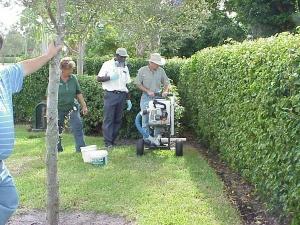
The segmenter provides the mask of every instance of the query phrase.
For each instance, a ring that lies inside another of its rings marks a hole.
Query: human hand
[[[132,106],[131,100],[128,99],[126,102],[127,102],[127,109],[125,110],[130,111],[131,110]]]
[[[82,108],[82,113],[83,115],[87,115],[88,111],[88,110],[87,106],[86,106]]]
[[[167,97],[168,93],[169,92],[163,92],[162,95],[162,97]]]
[[[150,97],[154,97],[155,95],[155,93],[151,91],[147,91],[147,93]]]
[[[56,46],[55,47],[54,42],[51,42],[48,47],[46,54],[46,56],[50,59],[57,55],[60,50],[62,49],[62,45],[58,45]]]
[[[119,79],[119,75],[116,73],[114,73],[114,74],[110,76],[110,80],[113,80],[111,81]]]

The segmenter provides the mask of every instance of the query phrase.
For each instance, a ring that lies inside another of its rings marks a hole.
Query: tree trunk
[[[47,203],[47,224],[52,225],[58,225],[59,217],[59,187],[57,173],[57,154],[58,132],[58,112],[57,108],[58,102],[58,92],[60,77],[60,72],[59,65],[61,54],[59,54],[53,58],[50,63],[49,74],[48,94],[47,103],[47,127],[46,136],[47,154],[46,158],[47,170],[47,186],[48,190]],[[58,31],[56,43],[58,46],[63,44],[65,24],[64,22],[65,10],[65,0],[57,0],[57,11]]]
[[[81,39],[78,44],[78,51],[77,66],[77,73],[78,75],[82,75],[83,73],[84,56],[85,50],[85,45],[84,40]]]
[[[136,48],[136,53],[137,57],[143,57],[145,54],[145,47],[146,47],[144,43],[145,42],[138,42],[135,44]]]
[[[46,52],[48,47],[48,38],[45,32],[44,24],[41,29],[40,29],[42,42],[41,45],[41,52],[42,54]]]

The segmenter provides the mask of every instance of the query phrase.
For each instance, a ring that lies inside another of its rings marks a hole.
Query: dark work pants
[[[104,97],[104,116],[102,128],[104,140],[106,146],[113,145],[115,140],[117,137],[119,130],[121,126],[123,114],[123,111],[127,96],[127,93],[123,92],[112,92],[106,91]]]

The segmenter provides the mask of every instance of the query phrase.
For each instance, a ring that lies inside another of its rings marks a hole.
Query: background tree
[[[119,37],[119,33],[116,28],[109,24],[103,25],[104,24],[99,24],[99,25],[95,27],[95,31],[91,34],[87,40],[86,51],[86,56],[89,57],[98,57],[103,54],[108,55],[114,55],[116,49],[120,46],[122,42]]]
[[[9,56],[14,57],[23,55],[25,51],[24,37],[22,35],[14,26],[13,28],[9,30],[9,32],[5,35],[4,40],[5,38],[5,45],[3,46],[2,53],[3,56]]]
[[[120,32],[120,36],[122,40],[127,40],[127,43],[135,48],[135,55],[140,57],[145,55],[147,51],[151,52],[160,50],[162,43],[162,37],[169,33],[179,33],[182,35],[192,35],[199,23],[203,22],[207,17],[206,7],[207,5],[204,0],[193,1],[189,0],[184,1],[178,0],[163,0],[165,1],[157,0],[152,1],[140,0],[123,0],[121,4],[123,7],[112,13],[117,16],[112,21],[113,26]],[[112,18],[113,14],[109,16]]]
[[[113,4],[113,0],[108,0],[104,1],[96,0],[97,1],[90,0],[80,1],[66,0],[66,25],[65,23],[66,34],[65,43],[68,48],[70,54],[74,56],[77,60],[77,73],[82,75],[83,71],[83,61],[84,57],[85,45],[86,41],[89,37],[95,30],[95,26],[99,23],[100,19],[105,11]],[[24,5],[27,9],[27,14],[32,14],[36,17],[39,17],[43,22],[40,24],[36,24],[37,26],[46,25],[46,28],[43,28],[47,36],[52,35],[56,27],[50,23],[51,19],[49,16],[49,9],[55,12],[57,8],[53,5],[50,5],[50,7],[45,7],[45,0],[37,0],[33,1],[29,0],[23,0]]]
[[[299,5],[298,0],[226,0],[225,3],[225,7],[227,11],[236,13],[236,20],[244,24],[248,28],[248,32],[255,37],[264,37],[273,35],[280,32],[287,31],[292,31],[296,25],[294,21],[292,16],[295,12],[299,11]]]
[[[86,40],[89,40],[88,52],[96,51],[90,48],[98,49],[106,44],[110,47],[125,46],[130,52],[132,56],[144,57],[147,53],[164,49],[162,45],[163,38],[175,36],[177,39],[168,38],[164,38],[173,41],[168,45],[176,47],[168,49],[176,49],[170,56],[175,55],[181,46],[179,42],[191,37],[195,40],[199,32],[199,27],[204,24],[209,17],[208,4],[205,0],[194,1],[190,0],[183,1],[179,0],[156,0],[150,2],[145,0],[111,0],[99,1],[72,1],[68,2],[66,12],[66,42],[69,48],[78,60],[78,74],[82,73],[82,62],[84,49]],[[42,0],[36,0],[33,5],[31,1],[27,5],[34,13],[42,18],[44,24],[49,24],[49,20],[47,13]],[[98,51],[98,55],[110,54],[112,50]],[[113,32],[114,38],[108,33],[108,29]],[[50,25],[50,30],[54,28]],[[100,43],[99,48],[97,43]]]
[[[193,35],[187,35],[186,33],[182,35],[178,32],[170,32],[162,37],[162,48],[161,50],[164,55],[170,57],[176,56],[183,57],[189,57],[197,51],[207,47],[215,46],[224,44],[225,41],[231,39],[229,40],[241,41],[246,38],[246,28],[244,27],[233,18],[230,18],[225,11],[217,9],[210,11],[210,15],[208,19],[204,22],[200,23]]]

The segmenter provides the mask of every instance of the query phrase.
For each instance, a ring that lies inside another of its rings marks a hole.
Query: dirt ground
[[[73,213],[65,212],[61,212],[59,215],[59,224],[62,225],[135,225],[134,221],[129,221],[125,218],[120,216],[115,216],[104,214],[89,213],[79,212],[71,212]],[[13,216],[7,225],[46,225],[46,213],[40,211],[34,210],[36,211],[25,211]]]

